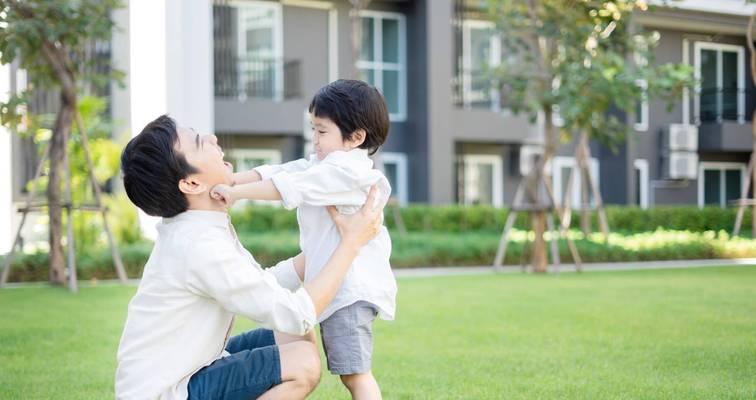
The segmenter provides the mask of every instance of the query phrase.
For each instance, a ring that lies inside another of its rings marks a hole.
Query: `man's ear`
[[[366,133],[364,129],[357,129],[357,130],[353,132],[351,137],[348,142],[349,142],[349,144],[352,149],[357,148],[364,143],[364,142],[366,138]]]
[[[201,194],[207,191],[207,186],[195,177],[197,176],[190,175],[183,179],[179,180],[179,190],[183,193],[187,195],[192,195]]]

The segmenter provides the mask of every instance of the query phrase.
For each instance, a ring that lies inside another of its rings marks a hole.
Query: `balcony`
[[[243,101],[250,99],[259,99],[275,101],[281,101],[301,97],[301,62],[297,60],[271,59],[261,58],[234,58],[220,59],[216,58],[214,84],[215,82],[215,96],[219,98],[233,98]]]
[[[693,116],[699,124],[699,150],[714,152],[746,152],[752,150],[752,127],[750,122],[754,104],[754,90],[714,88],[710,89],[704,89],[697,95],[698,99],[697,108],[698,114]]]
[[[496,89],[496,85],[487,71],[477,69],[475,70],[460,70],[456,77],[452,80],[453,90],[453,103],[456,107],[466,109],[487,110],[496,112],[501,111],[502,107],[501,96],[500,92]]]

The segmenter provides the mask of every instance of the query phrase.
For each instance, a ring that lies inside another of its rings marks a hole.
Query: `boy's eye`
[[[322,135],[323,135],[327,133],[326,131],[317,131]]]

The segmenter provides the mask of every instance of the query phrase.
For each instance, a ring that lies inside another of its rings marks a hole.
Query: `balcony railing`
[[[501,92],[496,87],[496,83],[492,79],[488,72],[481,70],[460,70],[456,77],[452,79],[453,93],[453,102],[455,106],[468,109],[482,109],[495,111],[499,111],[503,108]]]
[[[251,98],[268,99],[276,101],[280,101],[301,96],[301,62],[297,60],[269,59],[261,58],[249,58],[224,60],[216,59],[215,68],[215,97],[244,99]]]
[[[753,101],[750,101],[756,93],[752,90],[741,89],[737,88],[709,88],[701,89],[697,94],[698,102],[697,107],[698,115],[694,115],[695,120],[700,123],[705,122],[740,121],[750,120],[753,105]]]

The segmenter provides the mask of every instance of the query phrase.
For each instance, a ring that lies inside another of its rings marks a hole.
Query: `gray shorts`
[[[368,372],[371,368],[373,346],[372,323],[379,312],[373,304],[364,301],[360,301],[339,310],[320,323],[320,328],[322,341],[327,360],[327,365],[330,372],[336,375],[348,375]]]

